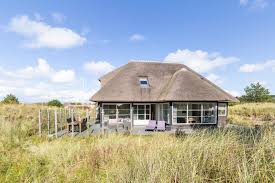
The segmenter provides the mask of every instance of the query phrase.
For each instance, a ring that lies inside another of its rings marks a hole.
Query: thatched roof
[[[151,102],[174,101],[237,101],[236,98],[227,93],[211,82],[202,76],[198,74],[183,64],[155,62],[147,62],[133,61],[107,74],[99,79],[102,86],[100,90],[91,97],[91,101],[102,102]],[[149,88],[144,88],[140,87],[139,80],[140,77],[147,77],[149,82]]]

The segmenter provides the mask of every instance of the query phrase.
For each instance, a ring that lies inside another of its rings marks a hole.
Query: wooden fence
[[[80,122],[84,119],[87,119],[87,128],[88,130],[90,124],[95,122],[95,115],[93,110],[85,109],[87,110],[75,109],[65,109],[61,108],[63,109],[40,109],[38,112],[38,132],[39,136],[47,135],[56,137],[56,138],[70,132],[68,129],[69,129],[69,125],[71,124],[71,136],[75,136],[75,129],[76,121]],[[79,127],[81,129],[80,125]]]

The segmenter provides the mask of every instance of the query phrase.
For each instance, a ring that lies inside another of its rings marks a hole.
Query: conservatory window
[[[130,104],[105,104],[103,105],[104,113],[104,120],[108,120],[112,119],[113,120],[118,120],[116,121],[121,122],[121,119],[130,119]]]
[[[217,113],[216,111],[217,107],[216,103],[173,103],[173,123],[176,124],[183,124],[187,123],[191,124],[191,123],[195,124],[204,123],[216,123],[216,119]]]

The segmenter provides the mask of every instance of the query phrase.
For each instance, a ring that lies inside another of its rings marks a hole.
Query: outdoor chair
[[[72,122],[72,118],[67,118],[67,127],[68,133],[72,131],[71,128],[72,130],[72,125],[74,125],[74,131],[76,131],[76,127],[80,128],[79,127],[78,123],[76,123],[76,120],[74,116],[73,120]]]
[[[157,131],[165,131],[166,129],[166,122],[164,121],[158,121],[157,124]]]
[[[85,131],[87,128],[87,123],[88,119],[87,118],[83,118],[79,127],[80,127],[80,132]]]
[[[149,122],[145,129],[147,131],[154,131],[156,128],[156,120],[149,120]]]
[[[75,117],[72,123],[71,118],[68,118],[67,121],[67,126],[68,132],[71,132],[72,130],[72,125],[74,125],[74,132],[81,132],[87,129],[87,120],[88,122],[87,118],[83,118],[81,121],[81,119],[78,121],[76,121]]]
[[[127,130],[131,129],[131,120],[129,119],[123,119],[123,127],[126,131]]]

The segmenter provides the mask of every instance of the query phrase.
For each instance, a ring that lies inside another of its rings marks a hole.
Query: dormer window
[[[139,83],[142,88],[148,88],[149,86],[148,78],[144,77],[140,77],[139,79]]]

